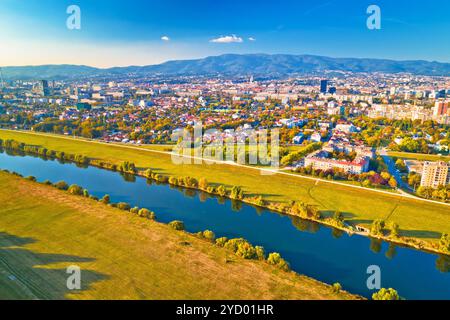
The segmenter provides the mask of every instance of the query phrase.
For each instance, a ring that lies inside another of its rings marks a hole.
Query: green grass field
[[[442,156],[438,155],[422,154],[413,153],[401,152],[396,152],[392,151],[387,153],[389,156],[404,159],[411,159],[423,161],[450,161],[450,156]]]
[[[263,195],[265,199],[272,201],[287,202],[293,200],[318,205],[320,210],[331,213],[338,210],[342,212],[348,220],[364,225],[370,225],[374,219],[383,219],[387,221],[394,221],[399,224],[402,235],[436,242],[440,237],[442,232],[450,232],[450,206],[424,202],[412,199],[406,199],[391,195],[320,182],[284,175],[261,175],[259,171],[230,165],[216,164],[209,165],[205,164],[196,165],[192,164],[177,165],[172,162],[170,155],[149,152],[144,150],[137,150],[111,144],[107,145],[76,139],[69,139],[58,136],[6,131],[0,130],[0,139],[13,139],[30,144],[41,145],[50,149],[85,155],[91,158],[106,160],[118,164],[125,160],[134,162],[140,168],[150,168],[165,175],[188,176],[196,178],[204,177],[211,183],[217,183],[230,186],[237,185],[242,186],[247,195]]]
[[[344,292],[332,294],[330,286],[291,272],[284,272],[263,262],[244,260],[227,251],[187,233],[173,230],[166,225],[153,221],[144,220],[127,212],[118,210],[89,199],[70,195],[65,192],[8,174],[0,172],[0,263],[0,299],[351,299],[356,297]],[[66,268],[73,265],[80,266],[82,290],[70,292],[66,285],[67,277]]]

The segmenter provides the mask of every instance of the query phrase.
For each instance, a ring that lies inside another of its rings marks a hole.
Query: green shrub
[[[145,208],[143,208],[139,210],[138,215],[140,217],[152,220],[156,219],[155,218],[155,213]]]
[[[67,190],[69,188],[68,184],[64,181],[58,181],[60,182],[56,182],[54,185],[57,189],[62,190]]]
[[[101,202],[103,202],[105,204],[109,204],[110,202],[110,197],[107,193],[106,196],[105,194],[101,200]]]
[[[215,239],[215,233],[209,230],[205,230],[206,231],[203,231],[202,235],[204,236],[202,237],[208,240],[213,242]]]
[[[185,230],[185,227],[183,222],[181,221],[176,221],[178,220],[174,221],[173,221],[168,224],[169,226],[175,230],[181,231]]]
[[[79,195],[79,196],[83,195],[83,188],[82,188],[79,186],[75,184],[74,184],[70,186],[67,191],[71,194],[75,195]]]
[[[121,203],[117,203],[117,208],[121,210],[128,211],[132,208],[131,207],[130,204],[123,202],[119,202]]]
[[[279,268],[286,271],[290,270],[289,264],[283,259],[279,253],[273,252],[275,253],[270,253],[267,259],[267,262],[271,265],[277,266]]]
[[[139,210],[139,208],[137,207],[135,207],[131,209],[130,212],[134,214],[138,214]]]
[[[372,295],[372,299],[375,300],[400,300],[400,298],[396,290],[395,290],[391,288],[387,289],[383,288],[382,289]]]
[[[332,292],[335,293],[340,293],[342,289],[342,287],[340,283],[334,283],[332,286]]]
[[[265,249],[261,246],[257,246],[255,247],[257,259],[263,261],[266,259],[265,254]]]
[[[216,245],[220,247],[224,247],[227,242],[228,242],[228,238],[226,237],[222,237],[217,239],[216,238],[215,244],[216,242]]]

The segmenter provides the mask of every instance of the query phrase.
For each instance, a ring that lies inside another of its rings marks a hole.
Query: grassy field
[[[410,153],[404,152],[396,152],[392,151],[387,153],[389,156],[404,159],[411,159],[423,161],[450,161],[450,156],[444,156],[425,154]]]
[[[332,293],[330,287],[314,280],[291,272],[284,272],[263,262],[244,260],[222,248],[183,232],[176,231],[161,223],[145,220],[131,214],[82,197],[72,196],[65,192],[8,174],[0,172],[0,252],[0,299],[350,299],[356,297],[344,292],[337,294]],[[66,267],[77,264],[81,269],[82,291],[69,291],[66,286]]]
[[[0,139],[13,139],[30,144],[42,145],[50,149],[85,155],[91,158],[106,160],[118,164],[125,160],[132,161],[139,167],[152,169],[163,174],[181,176],[191,176],[195,178],[205,177],[210,183],[218,183],[230,186],[237,185],[242,186],[247,195],[263,195],[265,199],[272,201],[287,202],[293,200],[318,205],[319,209],[331,214],[335,211],[340,211],[351,221],[364,225],[370,225],[374,219],[383,219],[387,221],[394,221],[399,224],[402,235],[433,241],[437,241],[440,237],[442,232],[450,232],[450,206],[423,202],[418,200],[401,198],[396,196],[321,182],[284,175],[261,175],[259,171],[230,165],[216,164],[209,165],[205,164],[196,165],[192,164],[177,165],[172,162],[170,155],[156,153],[128,148],[123,146],[99,144],[81,140],[66,139],[62,137],[0,130]]]

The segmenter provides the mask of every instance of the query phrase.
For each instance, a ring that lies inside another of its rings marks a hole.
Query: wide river
[[[395,288],[401,296],[407,299],[450,299],[450,258],[397,246],[356,235],[351,236],[328,227],[243,204],[208,196],[203,193],[171,187],[164,184],[148,183],[146,179],[139,177],[125,177],[118,173],[92,167],[82,168],[72,164],[28,156],[14,156],[0,151],[0,169],[6,169],[28,176],[33,175],[40,181],[49,180],[53,182],[63,180],[70,184],[77,184],[89,190],[90,193],[98,197],[109,194],[113,202],[127,202],[134,206],[145,207],[155,212],[159,221],[166,223],[175,220],[184,220],[187,231],[194,232],[207,229],[215,232],[217,236],[243,237],[255,245],[262,245],[268,252],[277,251],[291,264],[292,269],[300,273],[330,284],[338,282],[348,291],[370,297],[373,291],[368,289],[367,280],[370,276],[367,272],[368,267],[374,265],[381,269],[381,286]]]

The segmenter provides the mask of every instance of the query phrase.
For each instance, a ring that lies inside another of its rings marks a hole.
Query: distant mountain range
[[[335,58],[311,55],[263,54],[227,54],[223,55],[207,57],[202,59],[169,61],[158,65],[118,67],[103,69],[86,66],[72,65],[53,65],[10,67],[3,67],[3,78],[8,79],[21,79],[25,80],[38,79],[61,79],[134,75],[138,76],[169,75],[209,75],[218,74],[236,76],[250,75],[261,76],[280,76],[307,73],[316,73],[328,71],[372,72],[395,73],[408,73],[419,75],[450,76],[450,63],[431,62],[420,60],[398,61],[383,59],[346,58]]]

